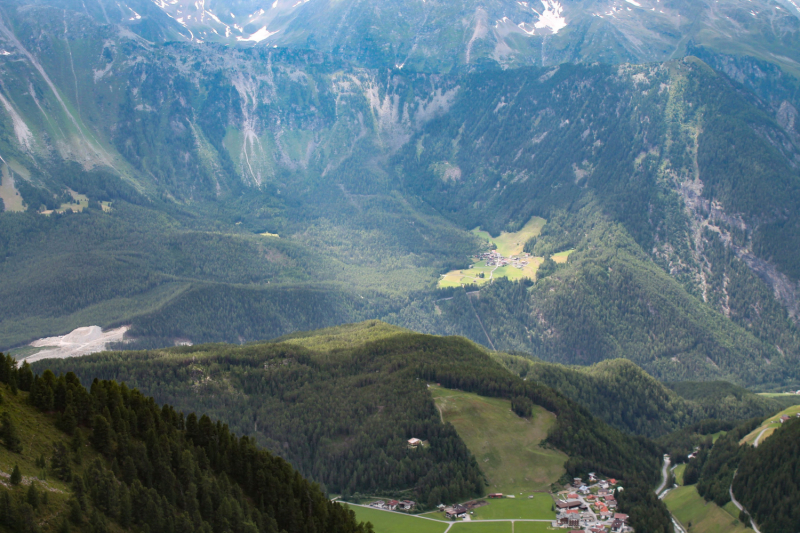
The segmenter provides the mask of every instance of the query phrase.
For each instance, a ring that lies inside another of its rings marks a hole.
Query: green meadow
[[[521,254],[526,243],[532,238],[540,235],[542,229],[546,223],[545,219],[538,217],[533,217],[527,222],[523,228],[516,232],[502,232],[498,237],[492,237],[489,233],[478,228],[473,229],[473,233],[486,240],[496,245],[498,252],[505,257],[509,257]]]
[[[354,511],[358,520],[372,523],[375,533],[443,533],[449,525],[449,523],[430,520],[423,518],[403,514],[356,506],[349,507]]]
[[[718,506],[712,502],[706,502],[697,492],[696,487],[692,486],[680,487],[669,492],[664,498],[664,502],[675,517],[689,533],[749,533],[754,530],[745,527],[738,519],[725,509]]]
[[[554,415],[535,405],[532,419],[524,419],[512,412],[508,400],[484,397],[474,394],[432,386],[430,388],[437,406],[446,422],[452,423],[477,460],[488,481],[487,492],[499,492],[527,497],[534,491],[548,490],[551,484],[561,477],[567,457],[564,453],[550,449],[545,449],[541,445],[555,421]],[[547,496],[537,494],[534,499],[534,505]],[[525,504],[520,501],[502,505],[516,506]]]
[[[476,262],[471,268],[451,271],[441,277],[438,283],[439,288],[457,287],[472,284],[481,285],[497,278],[505,278],[515,281],[526,278],[532,280],[536,279],[536,273],[544,258],[538,257],[530,257],[527,265],[520,269],[511,265],[500,267],[486,265],[485,261]],[[544,218],[534,217],[520,230],[512,233],[502,232],[500,236],[494,237],[479,228],[475,228],[472,233],[495,245],[498,252],[504,257],[510,257],[522,254],[525,243],[534,237],[539,235],[546,222]],[[553,256],[553,261],[565,263],[571,251],[567,251]]]

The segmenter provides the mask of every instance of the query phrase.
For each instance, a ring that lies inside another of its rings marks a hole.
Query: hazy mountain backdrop
[[[6,1],[0,2],[0,198],[0,347],[9,348],[85,325],[130,325],[131,347],[167,346],[177,342],[248,341],[376,317],[421,332],[464,335],[489,347],[574,365],[626,357],[665,381],[725,379],[768,388],[800,384],[798,318],[800,163],[800,9],[795,1],[655,1],[323,1]],[[467,268],[489,244],[471,230],[479,226],[493,236],[522,229],[535,216],[546,221],[540,233],[518,244],[543,261],[536,281],[496,279],[480,288],[437,288],[442,273]]]

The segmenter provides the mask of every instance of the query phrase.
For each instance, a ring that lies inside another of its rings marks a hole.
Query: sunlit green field
[[[538,217],[533,217],[520,231],[511,233],[503,232],[498,237],[492,237],[489,233],[478,228],[474,229],[473,233],[495,244],[499,253],[505,257],[509,257],[522,254],[525,243],[533,237],[538,236],[546,223],[545,219]]]
[[[470,269],[454,270],[449,272],[440,278],[438,288],[456,287],[472,284],[481,285],[488,282],[492,279],[505,278],[512,280],[528,279],[535,280],[536,272],[544,259],[539,257],[530,257],[527,265],[520,269],[512,265],[502,267],[488,266],[482,261],[475,264]],[[534,217],[518,232],[511,233],[503,232],[499,237],[492,237],[488,232],[475,228],[472,232],[482,238],[494,244],[498,252],[504,257],[510,257],[522,254],[525,243],[533,237],[538,236],[546,222],[543,218]],[[571,251],[554,254],[553,261],[565,263]]]
[[[556,263],[562,264],[567,262],[569,255],[575,250],[568,250],[566,251],[557,253],[552,255],[551,258]]]
[[[515,499],[506,498],[495,500],[487,500],[489,505],[475,509],[474,514],[474,518],[487,520],[498,519],[546,519],[550,520],[555,519],[556,514],[552,509],[554,502],[550,494],[538,493],[531,499],[527,497],[531,494],[517,494]]]
[[[754,530],[745,527],[737,519],[724,509],[711,502],[706,502],[697,492],[696,487],[692,485],[672,490],[664,497],[664,501],[672,513],[690,533],[749,533]]]
[[[535,405],[532,420],[523,419],[511,412],[509,400],[482,397],[474,394],[432,386],[430,390],[445,421],[452,423],[477,460],[488,481],[487,492],[499,492],[527,497],[532,491],[545,490],[563,474],[567,456],[561,452],[539,446],[556,420],[554,415]],[[540,504],[538,498],[550,498],[545,495],[537,494],[534,499],[534,506]],[[526,503],[509,501],[508,505],[512,507]]]
[[[375,533],[443,533],[447,528],[449,524],[444,522],[435,521],[413,516],[356,506],[349,507],[355,512],[358,520],[372,523]]]
[[[769,436],[781,426],[780,418],[785,415],[793,417],[800,413],[800,405],[796,405],[788,408],[765,420],[760,426],[743,438],[740,442],[740,444],[754,444],[759,435],[763,432],[759,441],[759,443]]]
[[[454,524],[449,533],[512,533],[512,526],[511,522],[495,522],[491,523],[483,522],[461,522]]]

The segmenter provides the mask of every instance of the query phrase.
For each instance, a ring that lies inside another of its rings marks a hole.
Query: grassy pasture
[[[528,498],[529,494],[517,494],[515,499],[506,498],[495,500],[487,500],[490,505],[475,509],[474,514],[474,520],[513,519],[546,519],[550,520],[555,519],[556,514],[552,509],[554,502],[552,498],[549,494],[537,493],[532,500]]]
[[[575,250],[567,250],[569,251],[560,252],[552,255],[551,258],[555,263],[563,264],[567,262],[569,255]]]
[[[543,533],[553,531],[559,531],[551,527],[550,523],[546,522],[515,522],[514,527],[514,533]]]
[[[695,486],[688,486],[675,489],[665,496],[664,501],[671,512],[690,533],[748,533],[754,530],[745,527],[737,519],[724,509],[711,502],[707,502],[698,494]],[[688,527],[689,522],[693,525]]]
[[[449,533],[512,533],[512,526],[511,522],[460,522],[453,524],[453,525]]]
[[[372,523],[375,533],[443,533],[447,528],[449,524],[444,522],[440,522],[403,514],[356,506],[349,507],[354,511],[358,520]]]
[[[682,463],[675,468],[674,473],[674,477],[677,484],[682,486],[684,483],[683,478],[684,480],[684,474],[686,467],[686,463]]]
[[[568,457],[561,452],[539,446],[556,420],[554,415],[535,405],[532,420],[520,418],[511,411],[509,400],[482,397],[474,394],[432,386],[430,390],[445,421],[452,423],[477,460],[488,481],[487,492],[499,492],[518,495],[522,493],[526,496],[537,490],[545,490],[564,473],[564,464]],[[535,505],[547,496],[537,494],[534,499]]]
[[[522,254],[525,243],[532,238],[539,235],[546,222],[545,219],[538,217],[532,217],[521,230],[511,233],[503,232],[497,237],[492,237],[489,233],[478,228],[473,229],[473,233],[490,242],[495,244],[499,253],[505,257],[509,257]]]
[[[759,442],[763,442],[763,440],[772,434],[781,425],[780,418],[785,415],[793,417],[800,413],[800,405],[795,405],[788,408],[765,420],[760,426],[743,438],[740,442],[740,444],[753,444],[758,437],[758,435],[764,432]]]
[[[514,281],[526,278],[531,280],[535,279],[537,271],[544,259],[539,257],[531,257],[528,263],[524,268],[520,269],[510,265],[503,267],[486,266],[484,261],[478,262],[468,269],[450,271],[441,278],[438,283],[439,288],[457,287],[467,284],[474,284],[481,285],[488,282],[493,278],[507,278]],[[539,217],[533,217],[520,231],[511,233],[503,232],[497,237],[492,237],[488,232],[475,228],[472,233],[496,245],[497,251],[504,257],[510,257],[522,254],[525,243],[533,237],[539,235],[546,221]],[[557,262],[566,262],[567,258],[571,251],[567,251],[553,256],[553,260]],[[483,278],[478,277],[481,273],[485,274]]]

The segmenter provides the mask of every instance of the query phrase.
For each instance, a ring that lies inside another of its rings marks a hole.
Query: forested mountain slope
[[[732,495],[744,509],[737,517],[747,525],[752,520],[759,530],[768,533],[787,533],[795,529],[798,517],[793,501],[798,489],[798,484],[793,473],[797,471],[797,432],[800,427],[795,407],[788,410],[792,415],[783,420],[776,420],[768,434],[764,435],[761,428],[763,418],[756,418],[734,427],[709,421],[661,440],[671,451],[681,453],[675,456],[680,462],[687,462],[683,475],[683,485],[696,485],[697,492],[707,501],[723,506],[729,504]],[[687,459],[684,453],[688,449],[694,453]],[[749,438],[756,433],[759,438]]]
[[[597,470],[627,480],[631,512],[644,522],[660,523],[662,512],[650,489],[658,478],[660,449],[646,439],[630,437],[602,423],[582,408],[544,385],[523,381],[492,360],[486,350],[464,339],[419,335],[373,321],[360,324],[290,336],[277,342],[244,346],[208,345],[147,352],[115,352],[71,360],[51,361],[55,367],[68,366],[80,375],[125,375],[128,382],[177,406],[189,404],[207,409],[212,413],[227,413],[233,429],[240,430],[287,458],[303,472],[332,491],[410,493],[425,506],[480,494],[483,489],[479,467],[451,426],[442,423],[426,384],[431,382],[484,395],[510,399],[521,406],[530,401],[558,414],[557,423],[546,442],[571,456],[565,466],[570,474]],[[409,453],[404,442],[413,437],[432,442],[423,453]]]
[[[800,158],[796,92],[787,75],[763,59],[727,69],[734,82],[694,58],[644,66],[592,64],[460,74],[365,67],[338,48],[330,54],[293,48],[241,48],[205,43],[159,43],[172,37],[145,39],[125,28],[155,21],[158,15],[130,6],[142,18],[126,22],[104,3],[86,9],[39,2],[3,5],[0,32],[3,109],[0,120],[1,191],[0,235],[0,346],[9,347],[85,325],[128,325],[141,348],[184,342],[243,342],[274,337],[294,331],[378,317],[422,332],[463,335],[497,349],[529,353],[548,360],[584,364],[624,356],[662,379],[724,379],[768,388],[797,383],[798,354],[795,212]],[[575,249],[565,267],[545,261],[535,284],[497,282],[468,299],[462,290],[434,291],[439,274],[468,265],[485,244],[467,231],[479,225],[493,234],[518,229],[535,215],[549,221],[527,250],[541,258]],[[694,47],[722,69],[727,63],[716,49]],[[596,22],[619,24],[627,9]],[[324,9],[323,1],[302,8]]]
[[[601,362],[587,367],[553,364],[505,354],[498,354],[496,358],[505,366],[525,379],[540,382],[553,388],[572,400],[586,407],[595,415],[614,427],[630,433],[656,438],[706,419],[733,421],[766,416],[781,410],[781,404],[725,382],[684,382],[675,384],[675,392],[655,379],[629,360],[619,359]]]
[[[765,533],[780,533],[789,532],[796,528],[800,516],[796,506],[792,504],[800,490],[796,475],[800,456],[798,448],[798,437],[800,433],[800,421],[796,418],[787,422],[767,439],[757,447],[745,454],[739,465],[737,474],[733,481],[734,494],[751,514],[754,520]]]
[[[87,391],[72,372],[58,377],[49,371],[35,377],[28,366],[18,367],[10,357],[2,356],[0,363],[2,438],[0,464],[8,481],[0,489],[0,530],[9,532],[94,531],[208,532],[217,530],[243,533],[316,530],[365,533],[372,529],[356,522],[353,513],[339,504],[331,503],[318,487],[303,479],[287,462],[255,446],[248,437],[236,437],[224,423],[191,413],[187,416],[166,405],[160,407],[152,399],[113,381],[94,381]]]

